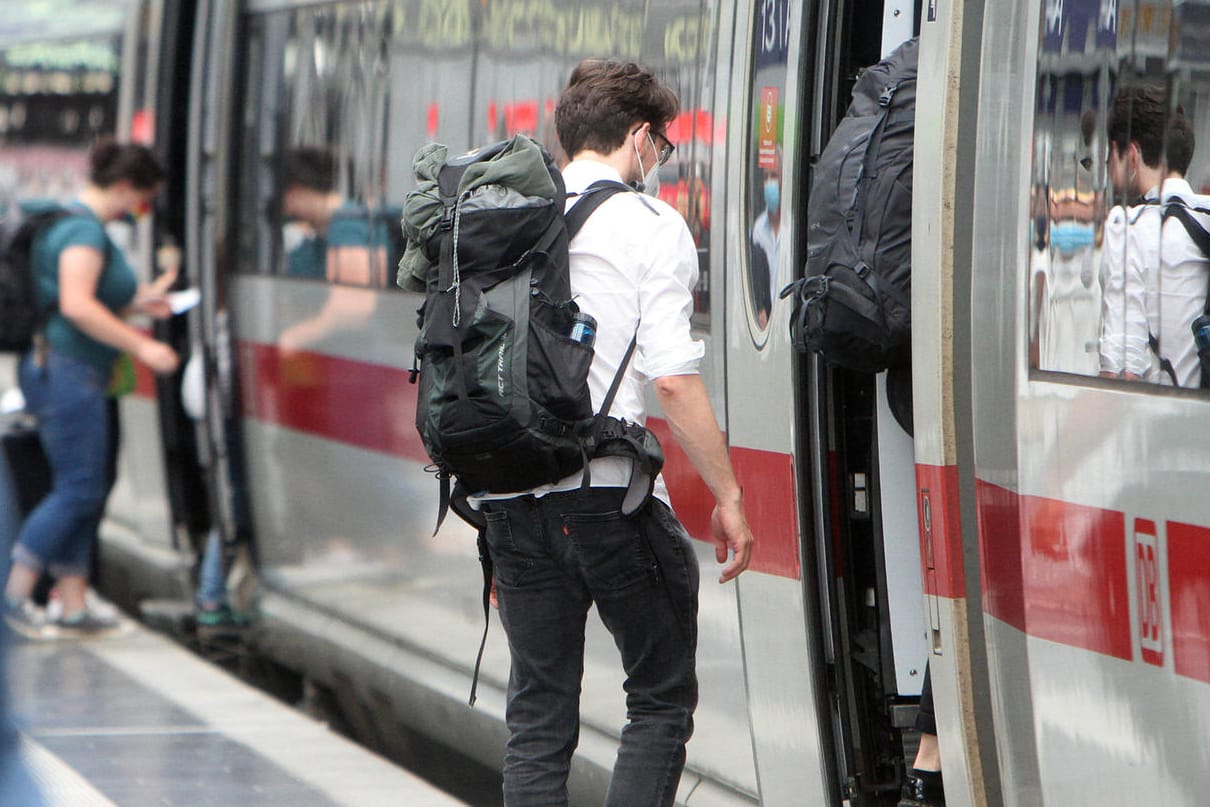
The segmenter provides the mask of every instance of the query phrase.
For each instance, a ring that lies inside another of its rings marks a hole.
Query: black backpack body
[[[808,232],[805,276],[782,290],[781,296],[797,295],[791,322],[791,337],[798,350],[818,352],[829,364],[863,372],[876,372],[905,363],[910,357],[910,304],[912,176],[918,40],[913,37],[881,62],[865,71],[855,85],[849,109],[816,163],[807,212]]]
[[[37,237],[59,221],[72,215],[69,211],[57,207],[26,213],[18,203],[11,203],[0,225],[0,352],[25,352],[31,347],[35,334],[41,329],[56,306],[41,308],[37,305],[35,290],[36,285],[32,265],[33,250]]]
[[[615,192],[629,189],[617,182],[592,187],[565,217],[566,192],[563,180],[550,155],[531,139],[519,137],[444,162],[435,179],[441,205],[440,222],[423,248],[437,260],[428,271],[416,350],[420,383],[415,425],[441,479],[456,478],[465,494],[520,492],[565,478],[583,467],[588,455],[584,442],[594,424],[594,415],[587,379],[594,349],[570,336],[578,308],[571,296],[567,243],[594,208]],[[548,177],[518,176],[516,167],[547,172]],[[542,194],[530,193],[536,185],[547,188]]]

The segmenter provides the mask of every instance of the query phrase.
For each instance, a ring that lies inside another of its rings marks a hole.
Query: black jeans
[[[691,735],[698,692],[695,665],[699,572],[688,535],[667,506],[653,499],[629,519],[619,512],[623,489],[596,489],[484,502],[489,547],[494,566],[500,614],[509,642],[512,664],[508,690],[507,723],[511,734],[504,763],[504,798],[509,807],[542,807],[567,804],[566,781],[579,730],[579,710],[587,610],[593,603],[618,647],[626,674],[627,714],[606,803],[612,807],[660,807],[673,804],[685,759],[685,744]]]

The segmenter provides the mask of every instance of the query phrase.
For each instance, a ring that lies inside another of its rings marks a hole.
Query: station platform
[[[41,788],[46,807],[320,807],[398,805],[442,807],[464,804],[400,767],[347,740],[316,721],[244,683],[164,637],[131,622],[120,635],[102,638],[18,640],[9,643],[8,672],[14,716],[21,730],[24,761]],[[6,800],[0,794],[0,805],[19,807]]]

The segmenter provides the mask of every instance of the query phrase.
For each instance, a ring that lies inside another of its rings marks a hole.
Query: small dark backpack
[[[32,254],[37,237],[59,221],[72,215],[69,211],[57,207],[27,213],[18,203],[10,203],[0,223],[0,352],[23,353],[31,347],[35,334],[41,329],[56,306],[39,309],[36,303],[35,284],[32,263]]]
[[[791,337],[797,350],[817,352],[830,364],[862,372],[876,372],[905,363],[910,355],[910,284],[913,147],[918,41],[913,37],[881,62],[865,71],[855,85],[848,111],[817,161],[807,209],[808,232],[805,276],[781,290],[781,297],[796,295],[795,308],[791,318]]]

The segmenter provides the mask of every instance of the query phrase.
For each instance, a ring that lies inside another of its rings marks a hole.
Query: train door
[[[179,375],[155,378],[146,368],[136,367],[133,393],[120,399],[121,441],[119,475],[108,513],[110,526],[103,535],[107,553],[119,553],[132,562],[178,567],[182,586],[188,569],[189,537],[204,514],[204,502],[200,499],[194,440],[180,407]],[[165,163],[167,174],[153,213],[132,225],[110,224],[110,233],[125,251],[141,282],[149,280],[167,264],[156,257],[158,247],[179,244],[183,238],[181,213],[185,194],[183,116],[188,47],[180,47],[180,39],[188,37],[192,3],[166,3],[158,0],[130,4],[123,49],[122,80],[116,134],[119,139],[152,145]],[[144,326],[187,356],[186,324],[175,318]],[[180,594],[176,591],[128,590],[129,575],[105,581],[111,594],[131,603],[151,594]],[[125,562],[105,565],[106,572],[129,565]],[[189,282],[189,265],[183,266],[184,284]]]
[[[918,736],[912,729],[928,657],[926,610],[922,591],[919,543],[917,539],[913,440],[907,428],[892,413],[892,397],[904,395],[907,374],[889,381],[887,372],[873,377],[825,367],[813,357],[800,359],[797,387],[801,463],[811,465],[816,483],[803,491],[813,517],[813,530],[804,531],[807,555],[814,560],[804,596],[817,598],[827,690],[827,719],[834,750],[832,774],[845,798],[862,806],[896,802],[905,764],[910,763]],[[800,171],[801,185],[809,188],[811,167],[848,105],[853,84],[862,68],[873,64],[919,30],[920,3],[853,0],[826,4],[819,8],[814,92],[809,102],[814,125]]]
[[[196,397],[205,416],[197,424],[197,438],[208,491],[212,526],[224,540],[234,541],[240,533],[237,506],[242,495],[238,483],[241,464],[238,449],[235,375],[233,368],[229,297],[227,286],[228,244],[227,196],[232,174],[229,112],[233,107],[227,95],[233,91],[237,4],[231,0],[201,0],[197,3],[188,112],[188,196],[185,210],[186,254],[201,292],[201,302],[190,318],[190,337]]]
[[[762,804],[834,804],[838,802],[831,745],[820,716],[828,713],[814,596],[803,596],[804,583],[811,589],[810,563],[801,555],[799,536],[813,534],[798,512],[810,508],[809,481],[795,481],[794,449],[797,425],[791,416],[794,385],[787,328],[787,303],[776,296],[799,262],[796,212],[803,208],[802,184],[789,180],[801,171],[800,133],[810,123],[800,99],[810,96],[813,44],[807,36],[815,5],[775,0],[737,4],[731,41],[734,50],[720,59],[720,67],[731,62],[726,156],[715,163],[726,166],[724,206],[716,183],[714,210],[726,210],[725,226],[716,227],[716,254],[726,253],[726,426],[733,464],[744,492],[745,506],[756,540],[750,570],[738,579],[738,601],[753,748]]]

